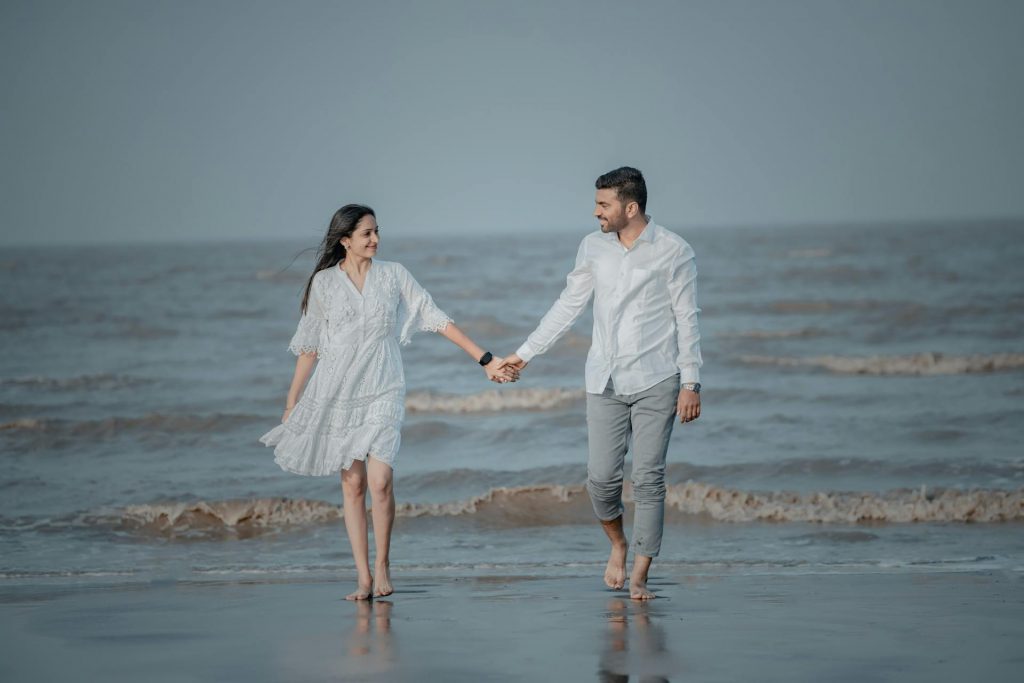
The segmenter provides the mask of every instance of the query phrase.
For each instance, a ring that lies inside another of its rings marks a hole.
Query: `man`
[[[643,175],[635,168],[621,167],[596,179],[595,214],[601,229],[584,237],[565,289],[528,339],[506,362],[521,369],[536,356],[547,351],[579,318],[594,293],[594,322],[592,342],[586,365],[587,414],[589,451],[587,488],[596,514],[612,545],[604,579],[609,588],[621,589],[625,586],[628,545],[623,528],[622,482],[625,455],[632,436],[632,478],[635,512],[633,531],[634,562],[629,579],[631,598],[644,600],[656,597],[646,586],[650,564],[660,551],[664,520],[666,454],[675,416],[685,423],[700,417],[699,370],[701,365],[695,285],[696,271],[694,252],[685,240],[655,223],[645,214],[647,193]]]

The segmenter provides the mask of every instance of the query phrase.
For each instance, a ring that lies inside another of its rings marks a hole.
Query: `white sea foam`
[[[732,489],[699,482],[690,481],[667,487],[666,503],[670,511],[732,523],[757,521],[826,523],[833,524],[941,522],[988,523],[1024,520],[1024,489],[1009,490],[901,489],[881,493],[833,491],[805,493],[781,491],[752,491]],[[226,534],[259,533],[291,527],[332,522],[344,516],[341,506],[317,500],[275,498],[241,500],[172,502],[132,505],[115,512],[81,517],[86,524],[117,527],[171,535],[219,537]],[[482,495],[446,503],[399,503],[395,514],[403,518],[467,517],[486,525],[510,528],[557,525],[589,521],[592,513],[584,485],[542,485],[494,488]],[[623,498],[629,503],[632,499],[628,483]]]
[[[996,372],[1024,368],[1024,353],[979,354],[960,356],[929,352],[902,356],[851,357],[830,355],[800,358],[750,355],[740,357],[745,363],[786,367],[817,367],[841,374],[886,375],[945,375]]]
[[[497,389],[466,395],[451,395],[420,391],[408,393],[406,400],[406,408],[411,412],[459,413],[497,412],[511,410],[544,411],[568,406],[584,398],[584,391],[580,389],[550,388],[545,389]]]

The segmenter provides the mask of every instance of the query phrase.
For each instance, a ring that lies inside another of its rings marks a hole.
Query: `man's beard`
[[[625,228],[628,224],[628,220],[625,215],[622,215],[618,221],[608,220],[607,225],[602,225],[602,232],[607,233],[616,233]]]

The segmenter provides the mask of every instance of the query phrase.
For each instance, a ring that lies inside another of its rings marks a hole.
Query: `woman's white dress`
[[[349,468],[354,460],[364,460],[369,455],[392,466],[399,449],[405,408],[405,380],[399,344],[408,344],[415,331],[440,331],[452,320],[435,305],[431,297],[401,264],[374,259],[367,273],[361,294],[339,264],[317,272],[313,278],[306,310],[288,347],[295,354],[316,352],[319,360],[303,393],[286,421],[259,438],[262,443],[274,447],[275,461],[282,469],[302,475],[324,476]]]

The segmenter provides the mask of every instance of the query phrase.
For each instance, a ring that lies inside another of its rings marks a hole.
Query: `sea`
[[[691,243],[697,256],[703,363],[702,417],[674,429],[669,451],[666,534],[656,565],[701,574],[1024,571],[1024,223],[1011,220],[897,225],[693,228],[668,226]],[[296,359],[285,349],[299,318],[299,304],[319,235],[289,241],[5,248],[0,253],[0,588],[9,594],[27,586],[267,579],[351,580],[355,569],[343,526],[339,477],[301,477],[281,470],[258,438],[279,422]],[[403,444],[395,465],[397,516],[391,556],[396,586],[416,575],[600,576],[608,547],[587,500],[584,368],[592,321],[589,310],[550,352],[533,360],[516,384],[490,384],[474,361],[438,334],[421,333],[403,350],[408,388]],[[555,233],[459,236],[382,233],[380,258],[402,262],[471,338],[497,355],[513,353],[558,296],[587,227]]]

